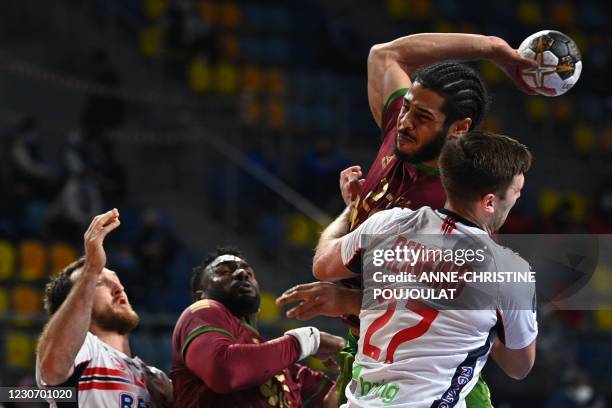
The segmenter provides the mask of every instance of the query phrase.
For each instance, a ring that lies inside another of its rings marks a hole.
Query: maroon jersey
[[[221,303],[213,300],[201,300],[188,307],[181,315],[175,327],[172,340],[173,350],[171,376],[174,388],[174,404],[178,407],[291,407],[320,406],[324,397],[333,384],[323,374],[294,363],[300,356],[299,344],[295,338],[287,336],[268,342],[252,327],[237,318]]]
[[[381,129],[382,143],[377,155],[367,174],[359,195],[352,207],[350,217],[350,231],[354,230],[370,216],[379,211],[396,207],[403,207],[415,210],[421,207],[428,206],[435,209],[444,207],[446,199],[446,194],[441,183],[438,170],[418,164],[405,163],[398,159],[394,152],[397,132],[397,120],[403,104],[403,98],[409,88],[403,88],[393,93],[389,98],[384,108]],[[362,286],[360,278],[342,279],[341,284],[350,287],[357,288]],[[343,319],[349,324],[353,326],[357,325],[356,317]]]
[[[403,162],[396,157],[394,150],[397,132],[397,120],[403,104],[403,97],[409,89],[405,88],[394,92],[387,103],[383,114],[381,130],[382,136],[382,144],[374,161],[366,177],[360,193],[351,212],[351,232],[371,215],[379,211],[395,207],[402,207],[416,209],[425,206],[435,208],[441,208],[445,205],[446,195],[441,183],[438,170],[426,167],[419,164],[411,164]]]

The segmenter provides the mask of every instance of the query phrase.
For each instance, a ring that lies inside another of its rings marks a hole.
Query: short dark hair
[[[215,251],[208,254],[206,259],[199,265],[193,268],[190,284],[192,294],[206,286],[207,282],[207,278],[205,273],[207,266],[220,256],[225,255],[232,255],[243,258],[243,255],[237,246],[223,246],[221,247],[217,247]]]
[[[413,82],[417,82],[442,96],[445,100],[442,110],[446,117],[445,125],[449,125],[454,121],[468,117],[473,120],[469,130],[475,129],[482,121],[488,110],[490,99],[485,85],[478,73],[469,66],[453,61],[445,61],[423,67],[415,71],[413,75]]]
[[[50,280],[45,286],[44,301],[44,307],[49,315],[53,315],[60,307],[72,289],[73,283],[71,279],[72,274],[77,270],[83,267],[85,263],[85,257],[81,257],[67,266]]]
[[[481,131],[471,131],[464,137],[448,141],[442,150],[439,160],[441,179],[450,201],[456,204],[460,203],[464,204],[477,199],[488,193],[503,194],[512,182],[513,178],[517,175],[527,172],[531,165],[532,156],[527,147],[510,137],[489,132]]]

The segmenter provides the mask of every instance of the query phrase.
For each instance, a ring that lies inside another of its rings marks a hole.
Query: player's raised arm
[[[498,37],[486,36],[473,34],[439,33],[424,33],[402,37],[387,43],[378,44],[373,46],[370,51],[367,64],[368,70],[368,98],[371,111],[377,124],[381,126],[384,104],[392,93],[402,88],[408,88],[411,84],[411,75],[413,71],[422,66],[445,60],[461,60],[488,59],[495,63],[505,74],[509,76],[522,91],[531,94],[535,94],[524,83],[517,74],[517,68],[535,66],[535,62],[520,56],[516,50],[509,46],[507,42]]]
[[[106,262],[106,256],[102,242],[109,233],[120,225],[118,209],[114,209],[106,213],[95,217],[84,235],[85,253],[85,262],[79,275],[75,278],[74,286],[61,306],[53,315],[44,329],[39,341],[37,357],[42,379],[48,385],[56,385],[60,384],[70,377],[74,370],[75,357],[84,343],[90,324],[95,289]]]

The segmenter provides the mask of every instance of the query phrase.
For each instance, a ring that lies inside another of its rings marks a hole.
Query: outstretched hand
[[[119,212],[115,207],[114,209],[103,214],[96,216],[92,221],[84,235],[85,257],[85,265],[84,270],[92,271],[96,273],[101,273],[106,263],[106,254],[103,245],[104,240],[108,234],[120,225]]]
[[[351,289],[329,282],[313,282],[315,283],[301,284],[293,287],[284,292],[281,296],[276,299],[277,306],[283,306],[291,303],[300,302],[299,304],[286,312],[287,317],[299,320],[308,320],[320,316],[337,317],[349,314],[358,315],[361,307],[361,291],[357,289]]]
[[[517,49],[513,49],[506,41],[500,38],[495,38],[496,43],[495,52],[491,59],[515,84],[523,92],[530,95],[537,95],[537,93],[525,83],[520,74],[521,69],[534,68],[538,65],[536,61],[532,59],[523,57],[520,55]]]

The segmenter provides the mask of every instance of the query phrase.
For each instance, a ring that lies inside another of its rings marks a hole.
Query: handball
[[[573,87],[580,77],[582,67],[581,54],[575,42],[568,36],[558,31],[544,30],[533,34],[523,41],[518,50],[521,56],[537,61],[537,67],[520,69],[520,74],[524,82],[537,93],[547,96],[557,96],[563,94]]]

